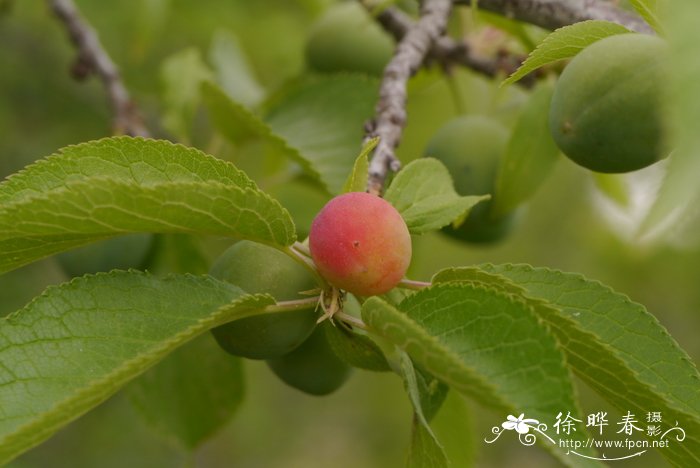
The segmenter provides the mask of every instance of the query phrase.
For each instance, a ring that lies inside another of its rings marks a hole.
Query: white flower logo
[[[502,425],[503,429],[508,430],[516,430],[520,434],[527,434],[533,424],[536,427],[539,423],[539,421],[535,419],[524,419],[524,412],[517,417],[510,415],[507,416],[507,421],[503,422]]]

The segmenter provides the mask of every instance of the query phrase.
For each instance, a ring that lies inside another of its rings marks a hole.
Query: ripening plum
[[[360,296],[368,296],[382,294],[395,287],[404,276],[410,263],[412,250],[410,235],[405,222],[397,210],[387,201],[377,196],[362,192],[352,192],[335,197],[327,203],[315,218],[312,224],[309,237],[309,246],[312,257],[321,275],[334,286]]]
[[[391,37],[380,28],[364,8],[356,2],[346,2],[329,9],[312,27],[306,47],[306,58],[309,65],[314,70],[327,73],[338,72],[359,72],[377,76],[381,74],[385,66],[392,56],[394,46]]]
[[[240,241],[225,251],[212,266],[210,274],[219,279],[227,281],[238,286],[248,293],[269,293],[278,301],[300,299],[299,292],[311,290],[316,287],[314,280],[306,270],[283,253],[271,247],[249,241]],[[229,353],[253,359],[266,359],[285,355],[301,344],[314,330],[318,316],[313,307],[305,310],[253,316],[233,321],[213,329],[212,333],[221,347]]]
[[[647,166],[666,156],[662,126],[662,100],[664,77],[663,60],[667,53],[667,46],[664,40],[653,36],[638,34],[620,34],[597,41],[578,54],[567,66],[558,81],[552,100],[549,119],[550,130],[555,141],[564,154],[578,164],[593,171],[605,173],[622,173],[637,170]]]
[[[335,355],[327,341],[325,331],[322,327],[333,326],[329,322],[325,322],[315,330],[307,340],[296,349],[287,355],[267,361],[268,366],[280,379],[289,385],[311,395],[326,395],[338,389],[348,378],[351,368]]]
[[[447,167],[454,181],[455,189],[461,196],[494,194],[497,174],[501,158],[504,153],[508,139],[508,132],[505,127],[495,120],[481,116],[462,116],[451,120],[439,129],[426,146],[424,155],[438,159]],[[450,226],[443,228],[443,232],[457,239],[472,243],[487,243],[499,241],[510,232],[515,216],[512,212],[495,218],[491,212],[492,201],[478,203],[471,211],[466,220],[456,229]]]

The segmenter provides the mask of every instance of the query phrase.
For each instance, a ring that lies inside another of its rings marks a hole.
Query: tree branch
[[[599,0],[478,0],[478,8],[549,29],[555,29],[578,22],[595,19],[614,22],[622,25],[633,31],[643,33],[652,34],[653,30],[641,17],[620,9],[613,4]],[[471,5],[472,0],[454,0],[455,4]]]
[[[369,166],[368,192],[380,195],[388,170],[397,171],[401,166],[394,152],[399,143],[406,120],[406,91],[408,79],[420,68],[431,46],[444,32],[452,4],[451,0],[424,0],[420,19],[411,26],[398,44],[394,55],[384,71],[379,93],[379,98],[375,111],[376,117],[368,126],[368,138],[378,136],[380,139]]]
[[[113,115],[113,131],[117,134],[126,134],[134,136],[149,136],[149,132],[144,125],[114,63],[104,49],[94,29],[81,16],[73,0],[48,0],[50,8],[64,26],[78,53],[76,61],[72,69],[73,76],[77,79],[83,79],[92,73],[96,74],[103,83],[108,95]]]
[[[446,69],[453,65],[461,65],[487,77],[492,78],[500,75],[509,77],[520,65],[525,57],[520,57],[510,54],[505,54],[492,58],[483,57],[474,53],[469,43],[465,41],[459,41],[443,35],[433,45],[426,57],[426,63],[433,61],[441,63]],[[381,25],[398,41],[402,39],[414,23],[410,16],[395,7],[387,7],[376,18]],[[534,86],[536,75],[529,75],[518,81],[518,85],[526,87]]]

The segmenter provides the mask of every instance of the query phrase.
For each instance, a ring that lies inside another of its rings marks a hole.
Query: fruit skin
[[[663,57],[667,55],[665,42],[657,37],[638,34],[622,34],[605,38],[592,44],[577,55],[568,65],[558,80],[552,100],[549,119],[550,130],[555,141],[564,154],[578,164],[593,171],[607,173],[620,173],[633,171],[648,166],[664,156],[662,121],[662,87],[664,80]]]
[[[331,393],[339,388],[348,378],[351,368],[335,355],[327,341],[324,327],[334,326],[326,322],[315,330],[303,344],[287,355],[267,361],[269,368],[285,383],[306,393],[319,396]]]
[[[219,279],[235,284],[248,293],[269,293],[278,301],[300,299],[299,292],[313,289],[317,287],[313,279],[306,270],[284,254],[273,248],[249,241],[240,241],[225,251],[212,266],[210,274]],[[305,310],[268,314],[240,319],[215,328],[211,331],[220,346],[229,353],[252,359],[266,359],[281,356],[290,352],[302,343],[314,330],[318,316],[313,307]]]
[[[309,246],[312,257],[321,275],[333,285],[359,296],[368,296],[385,293],[394,287],[403,278],[410,263],[412,249],[409,231],[402,217],[390,203],[377,196],[362,192],[351,192],[336,197],[329,201],[315,218],[311,226],[309,238]]]
[[[141,269],[144,265],[146,257],[153,243],[153,235],[145,233],[125,235],[113,238],[59,254],[56,259],[66,274],[73,277],[118,269],[125,270],[130,268]]]
[[[505,127],[495,120],[481,116],[462,116],[451,120],[438,130],[426,146],[424,155],[438,159],[446,166],[453,178],[456,192],[463,196],[494,194],[497,174],[501,157],[505,151],[508,138],[508,132]],[[491,212],[492,200],[478,204],[472,209],[464,222],[456,229],[450,226],[443,228],[442,232],[459,240],[472,243],[487,243],[499,241],[509,233],[514,223],[515,215],[511,213],[497,218],[492,217]]]
[[[327,73],[340,72],[357,72],[380,76],[393,53],[394,44],[390,36],[380,28],[363,7],[355,2],[347,2],[331,8],[313,25],[307,42],[305,51],[307,62],[311,68],[319,72]]]

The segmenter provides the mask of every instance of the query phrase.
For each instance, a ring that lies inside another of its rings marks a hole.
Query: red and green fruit
[[[265,293],[272,295],[277,301],[293,300],[302,298],[299,293],[317,287],[313,279],[305,269],[283,253],[273,248],[250,241],[240,241],[225,251],[212,266],[210,273],[214,277],[234,284],[250,294]],[[253,359],[267,359],[284,355],[292,351],[304,341],[314,330],[318,316],[313,307],[309,309],[253,316],[233,321],[213,329],[212,333],[221,347],[232,354]]]
[[[411,260],[412,249],[409,231],[402,217],[390,203],[380,197],[362,192],[352,192],[335,197],[327,203],[315,218],[312,224],[309,237],[309,244],[311,255],[321,275],[334,286],[360,296],[368,296],[382,294],[394,288],[404,276]]]
[[[664,40],[653,36],[638,34],[622,34],[605,38],[592,44],[577,55],[567,66],[558,81],[552,100],[549,119],[550,130],[555,141],[564,154],[578,164],[593,171],[605,173],[622,173],[637,170],[647,166],[666,156],[662,126],[662,89],[664,81],[663,59],[667,54],[667,46]]]
[[[497,174],[502,156],[505,151],[509,135],[507,129],[497,121],[483,116],[462,116],[451,120],[438,130],[426,146],[424,156],[437,158],[446,166],[453,178],[455,189],[462,196],[494,194]],[[486,201],[478,204],[472,209],[464,222],[457,229],[450,226],[444,227],[443,232],[459,240],[472,243],[487,243],[499,241],[510,232],[514,221],[514,214],[510,213],[503,216],[494,217],[491,211],[492,201]]]
[[[306,47],[306,59],[310,67],[316,71],[325,73],[342,72],[358,72],[379,76],[392,56],[394,45],[393,40],[376,22],[358,2],[346,2],[329,9],[316,23],[311,30]]]
[[[327,322],[317,328],[303,344],[287,355],[267,361],[269,367],[280,379],[289,385],[311,395],[326,395],[338,389],[348,378],[351,368],[334,354],[328,342],[323,327],[334,326]]]

